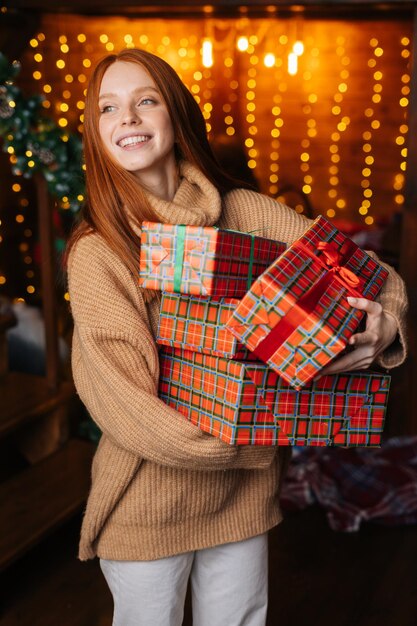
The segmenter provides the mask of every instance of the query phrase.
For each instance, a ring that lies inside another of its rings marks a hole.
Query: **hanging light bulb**
[[[296,53],[292,52],[290,52],[288,56],[288,73],[291,75],[296,75],[298,70],[298,57]]]
[[[273,67],[275,64],[275,55],[272,53],[267,53],[264,58],[264,65],[267,67]]]
[[[211,39],[207,38],[203,40],[202,47],[202,63],[204,67],[208,68],[212,67],[213,63],[213,45]]]
[[[249,45],[249,41],[247,37],[245,36],[240,36],[237,41],[237,49],[242,52],[246,51],[248,49]]]
[[[293,51],[297,56],[301,56],[303,54],[304,50],[304,45],[302,41],[298,40],[294,43],[293,47]]]

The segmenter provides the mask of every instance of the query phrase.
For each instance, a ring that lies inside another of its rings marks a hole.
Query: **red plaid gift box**
[[[226,324],[229,330],[244,344],[296,389],[303,387],[327,364],[343,350],[364,316],[363,312],[351,307],[347,301],[349,294],[374,300],[388,275],[387,271],[368,254],[324,218],[320,216],[307,231],[286,250],[255,282],[235,310]]]
[[[390,376],[373,372],[355,372],[324,376],[301,390],[295,390],[266,365],[259,362],[242,362],[193,352],[164,349],[160,355],[160,370],[159,397],[166,403],[179,411],[202,430],[215,436],[230,444],[243,444],[293,446],[311,446],[376,447],[380,446],[383,429],[390,382]]]
[[[239,302],[236,298],[208,298],[163,292],[161,301],[159,322],[157,334],[157,343],[174,348],[185,349],[228,358],[246,360],[256,360],[254,354],[241,344],[237,340],[225,327],[225,323]]]
[[[164,224],[145,221],[142,225],[139,284],[144,288],[197,295],[239,297],[243,296],[257,277],[287,248],[283,243],[249,234],[209,227]]]

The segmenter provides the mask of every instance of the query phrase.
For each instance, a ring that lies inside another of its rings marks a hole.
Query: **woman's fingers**
[[[348,371],[363,369],[367,369],[371,364],[374,359],[373,352],[369,350],[368,345],[364,347],[358,348],[347,354],[337,358],[327,366],[321,370],[320,375],[333,374]]]
[[[380,315],[383,310],[381,304],[377,302],[364,298],[353,297],[349,296],[347,299],[350,305],[354,307],[364,311],[369,315]]]
[[[357,298],[349,297],[348,300],[350,304],[366,313],[366,327],[363,332],[352,335],[349,342],[353,349],[349,352],[337,358],[333,361],[320,372],[320,375],[339,373],[345,371],[363,369],[369,368],[372,363],[394,340],[398,329],[396,320],[393,316],[384,312],[380,304],[364,298]]]
[[[373,346],[377,347],[379,340],[379,333],[371,330],[366,330],[362,333],[359,333],[350,337],[349,344],[357,347],[366,345]]]

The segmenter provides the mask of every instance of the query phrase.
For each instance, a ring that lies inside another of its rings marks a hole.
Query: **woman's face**
[[[116,61],[105,71],[100,88],[99,105],[100,113],[99,130],[103,143],[112,156],[124,168],[133,173],[146,185],[146,181],[161,175],[166,176],[175,171],[174,130],[167,108],[152,78],[142,66],[130,62]]]

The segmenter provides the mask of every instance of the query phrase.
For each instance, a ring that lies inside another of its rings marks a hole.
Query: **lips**
[[[117,141],[117,145],[122,148],[129,147],[133,147],[140,144],[145,143],[150,140],[150,136],[141,134],[142,135],[135,135],[127,136],[123,137]]]

